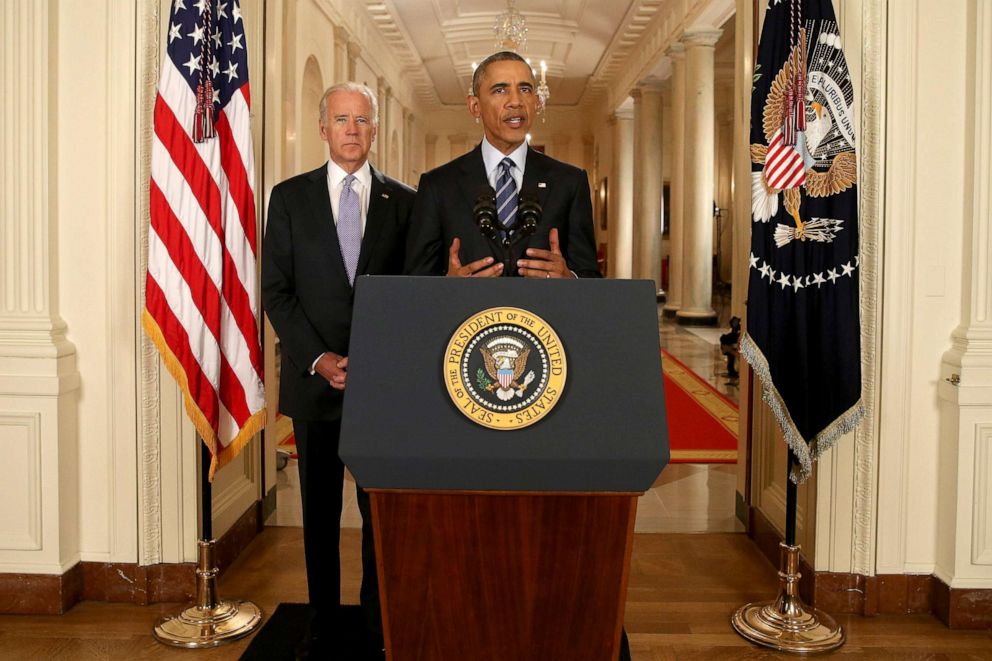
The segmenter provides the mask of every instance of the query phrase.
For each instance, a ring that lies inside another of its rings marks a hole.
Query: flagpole
[[[797,486],[791,477],[796,462],[793,453],[789,448],[787,466],[785,539],[780,545],[779,594],[773,601],[753,602],[740,607],[731,618],[732,627],[743,637],[757,644],[785,652],[801,654],[834,650],[845,643],[845,632],[831,616],[820,610],[807,606],[799,596],[799,558],[800,546],[796,544]]]
[[[212,456],[206,443],[200,442],[201,451],[200,468],[200,522],[201,534],[198,543],[198,562],[196,571],[197,595],[195,604],[188,606],[178,614],[163,616],[153,630],[154,637],[161,643],[173,646],[194,649],[213,647],[234,641],[250,634],[258,628],[261,622],[261,610],[250,601],[219,599],[216,585],[218,571],[215,560],[215,543],[212,528],[212,487],[210,476]]]

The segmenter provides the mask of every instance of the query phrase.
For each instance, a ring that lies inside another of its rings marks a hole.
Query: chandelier
[[[525,47],[528,30],[525,17],[515,9],[515,0],[507,0],[507,9],[497,17],[493,30],[496,37],[495,50],[510,50],[516,52]]]

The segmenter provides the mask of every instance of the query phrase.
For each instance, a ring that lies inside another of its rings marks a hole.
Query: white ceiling
[[[623,63],[654,15],[668,0],[517,0],[516,7],[526,18],[528,30],[526,47],[519,50],[537,68],[542,59],[548,64],[548,84],[552,91],[551,105],[576,105],[602,85]],[[497,16],[506,9],[505,0],[363,0],[367,10],[383,37],[405,65],[421,99],[425,102],[458,105],[463,104],[471,81],[472,63],[480,61],[495,50],[493,27]]]

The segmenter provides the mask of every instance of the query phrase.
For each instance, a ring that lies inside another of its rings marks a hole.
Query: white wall
[[[961,319],[962,243],[965,151],[968,140],[965,103],[967,23],[966,2],[888,3],[887,156],[883,327],[877,572],[882,573],[932,573],[935,567],[938,524],[938,452],[940,440],[937,391],[942,353],[949,347],[950,333]]]

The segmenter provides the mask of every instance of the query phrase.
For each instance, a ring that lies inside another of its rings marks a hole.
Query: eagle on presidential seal
[[[494,392],[501,401],[508,401],[515,396],[522,396],[525,390],[535,377],[533,369],[528,373],[521,384],[519,380],[526,368],[527,362],[531,349],[518,340],[508,336],[501,336],[492,340],[480,349],[483,356],[486,371],[493,381],[486,386],[487,391]]]
[[[807,57],[807,29],[801,28],[799,41],[773,81],[763,109],[762,128],[766,144],[751,144],[751,161],[763,168],[752,173],[752,211],[755,222],[766,222],[778,213],[780,192],[786,210],[795,222],[795,227],[779,224],[775,232],[775,243],[780,248],[794,240],[830,243],[843,228],[843,220],[828,218],[809,218],[804,220],[800,217],[801,189],[810,197],[829,197],[845,191],[857,182],[857,162],[854,148],[853,91],[845,62],[840,50],[840,35],[835,22],[819,21],[811,35],[814,46]],[[801,130],[791,139],[782,139],[788,134],[793,94],[798,92]],[[802,77],[803,90],[795,90],[794,82],[797,72]]]

